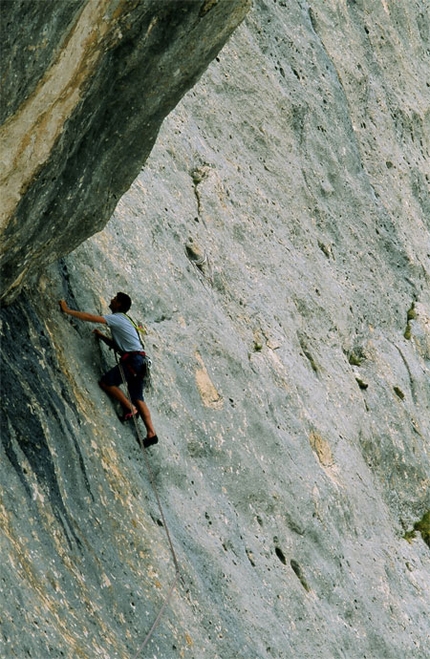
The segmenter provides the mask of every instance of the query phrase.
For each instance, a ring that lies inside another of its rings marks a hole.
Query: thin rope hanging
[[[133,420],[138,439],[139,444],[144,457],[146,466],[149,476],[151,487],[155,495],[158,507],[169,545],[175,569],[175,577],[171,585],[154,622],[141,645],[132,659],[137,659],[138,656],[146,646],[160,622],[165,609],[167,605],[170,601],[174,590],[181,575],[179,564],[165,517],[159,494],[157,489],[146,451],[140,428],[137,423],[137,419],[138,415],[133,415]],[[116,356],[122,380],[127,392],[127,398],[132,409],[133,405],[122,365]]]

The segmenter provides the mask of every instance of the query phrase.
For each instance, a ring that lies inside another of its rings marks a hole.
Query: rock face
[[[2,654],[8,657],[126,657],[250,659],[427,659],[429,646],[430,564],[428,519],[430,507],[430,435],[429,152],[430,142],[429,17],[423,3],[327,2],[271,2],[260,0],[201,79],[164,122],[146,166],[117,207],[108,227],[42,273],[38,282],[2,311],[2,530]],[[63,296],[76,308],[102,313],[117,290],[128,290],[134,301],[130,314],[148,325],[147,349],[153,360],[153,385],[147,396],[161,443],[142,455],[132,427],[123,426],[96,383],[101,372],[115,362],[112,354],[95,345],[90,326],[60,315],[56,301]],[[145,647],[139,651],[176,577],[167,528],[182,576]]]
[[[122,194],[128,189],[150,152],[163,119],[201,74],[245,15],[250,0],[162,0],[95,0],[91,2],[54,0],[46,11],[46,3],[5,0],[2,4],[2,106],[1,110],[2,208],[0,220],[2,299],[9,301],[15,297],[25,278],[75,247],[88,237],[104,227]]]

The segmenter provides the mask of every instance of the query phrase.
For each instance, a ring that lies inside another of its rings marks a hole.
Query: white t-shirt
[[[139,338],[137,331],[128,318],[122,313],[116,313],[103,316],[106,320],[107,324],[111,331],[112,336],[118,348],[123,352],[134,352],[143,350]]]

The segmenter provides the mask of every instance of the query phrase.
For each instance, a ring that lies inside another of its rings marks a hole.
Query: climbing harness
[[[126,317],[133,326],[137,333],[138,337],[143,349],[144,349],[144,345],[143,338],[147,333],[146,327],[140,322],[136,322],[127,314],[123,312],[122,315]]]
[[[144,384],[146,387],[147,381],[150,377],[150,366],[151,362],[145,351],[136,351],[134,352],[129,352],[121,354],[120,363],[122,364],[126,364],[127,370],[134,376],[138,375],[137,374],[133,367],[126,363],[129,357],[135,354],[139,355],[143,357],[143,364],[144,372],[142,376],[143,378]]]
[[[132,416],[140,447],[144,456],[146,467],[149,475],[150,483],[156,499],[161,518],[166,534],[175,569],[175,576],[154,622],[141,645],[133,657],[133,659],[136,659],[148,643],[155,630],[159,624],[165,609],[171,599],[174,590],[181,576],[179,564],[166,521],[163,509],[154,478],[146,452],[144,442],[141,431],[137,423],[138,414]],[[127,392],[127,397],[132,409],[133,405],[128,387],[123,367],[121,360],[117,360],[122,380]]]
[[[122,313],[123,316],[127,318],[132,325],[136,331],[138,338],[142,348],[142,351],[136,352],[143,357],[144,371],[143,377],[144,387],[149,389],[151,385],[151,370],[152,362],[150,358],[146,353],[143,338],[147,333],[146,327],[140,322],[136,323],[128,314]],[[123,353],[121,357],[121,361],[125,363],[126,359],[133,353]],[[136,375],[128,365],[127,367],[133,375]]]

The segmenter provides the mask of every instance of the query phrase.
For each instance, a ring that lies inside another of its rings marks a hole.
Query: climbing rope
[[[140,447],[144,456],[145,462],[149,477],[152,489],[156,499],[161,518],[166,534],[175,569],[175,577],[169,589],[167,594],[154,622],[141,645],[132,659],[136,659],[148,643],[155,630],[159,624],[165,609],[171,599],[174,590],[181,575],[179,564],[166,521],[163,509],[157,488],[155,484],[154,476],[147,456],[141,431],[138,425],[137,420],[138,415],[133,415],[133,420]],[[116,356],[117,362],[120,372],[123,384],[127,393],[127,398],[132,409],[133,405],[122,365]]]

